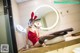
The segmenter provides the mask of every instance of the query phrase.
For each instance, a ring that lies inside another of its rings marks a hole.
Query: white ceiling
[[[22,3],[28,1],[32,1],[30,0],[16,0],[17,3]],[[37,1],[44,1],[45,3],[46,0],[34,0]],[[53,2],[53,0],[47,0],[49,2]]]
[[[16,0],[17,3],[21,3],[27,1],[31,1],[29,0]]]

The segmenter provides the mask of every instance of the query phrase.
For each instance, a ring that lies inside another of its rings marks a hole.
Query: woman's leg
[[[62,33],[55,34],[51,34],[45,35],[40,37],[39,42],[41,44],[43,44],[45,39],[48,39],[49,40],[59,36],[62,36],[67,34],[67,32],[60,32]]]
[[[60,31],[48,34],[44,36],[40,37],[39,43],[42,44],[43,44],[45,39],[52,39],[56,37],[65,35],[69,32],[73,31],[73,28],[70,28]]]
[[[33,47],[38,47],[42,45],[43,44],[38,43],[40,42],[38,40]]]
[[[38,47],[43,45],[41,44],[45,44],[44,41],[46,39],[50,39],[48,40],[55,38],[55,37],[67,34],[66,32],[64,33],[59,34],[61,35],[55,35],[51,34],[53,35],[49,35],[41,36],[39,40],[39,42],[38,40],[34,46],[31,47]]]

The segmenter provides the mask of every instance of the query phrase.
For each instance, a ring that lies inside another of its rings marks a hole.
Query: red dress
[[[39,37],[37,35],[36,30],[35,32],[29,31],[28,32],[28,38],[33,44],[34,46],[35,44],[39,39]]]

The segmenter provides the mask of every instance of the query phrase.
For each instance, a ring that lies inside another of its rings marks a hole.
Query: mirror
[[[55,27],[58,23],[59,19],[59,15],[57,10],[53,7],[49,5],[44,5],[37,7],[34,12],[36,16],[37,14],[38,18],[36,21],[40,22],[42,24],[41,29],[44,30],[49,30]]]

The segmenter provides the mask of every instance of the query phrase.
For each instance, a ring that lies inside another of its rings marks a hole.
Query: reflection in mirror
[[[44,6],[38,6],[40,7],[36,8],[35,12],[34,10],[35,13],[38,17],[37,21],[38,19],[40,21],[42,25],[41,29],[45,30],[49,30],[55,27],[57,24],[59,20],[59,15],[57,10],[51,6],[47,5],[42,5]]]
[[[49,12],[44,15],[42,19],[42,21],[44,25],[43,27],[47,27],[45,28],[50,27],[54,24],[55,24],[57,18],[55,17],[57,17],[55,12],[53,11],[54,12]]]

